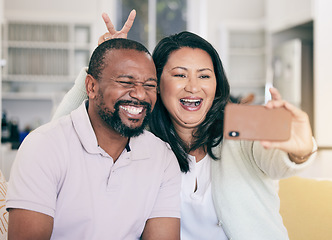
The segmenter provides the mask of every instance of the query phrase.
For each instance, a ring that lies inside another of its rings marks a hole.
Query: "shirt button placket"
[[[218,227],[222,227],[222,223],[219,219],[218,224],[217,222]]]

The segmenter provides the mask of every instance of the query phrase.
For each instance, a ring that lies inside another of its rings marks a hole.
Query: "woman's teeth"
[[[136,115],[140,114],[143,110],[143,107],[127,106],[120,106],[120,108],[121,108],[127,112],[131,114]]]
[[[190,106],[194,106],[192,105],[196,106],[199,106],[202,100],[192,99],[180,99],[180,101],[183,105]]]

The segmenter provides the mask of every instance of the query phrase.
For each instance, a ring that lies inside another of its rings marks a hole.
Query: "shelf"
[[[78,43],[77,42],[73,43],[74,45],[74,49],[77,50],[85,50],[90,52],[91,49],[89,44],[87,43]]]
[[[69,43],[63,42],[43,42],[23,41],[10,41],[12,42],[4,43],[5,46],[6,44],[8,48],[21,48],[19,49],[26,48],[30,48],[37,49],[35,48],[42,49],[70,49],[71,47]]]
[[[71,21],[67,23],[63,22],[50,22],[13,21],[14,19],[5,21],[2,27],[2,54],[1,58],[2,77],[2,110],[6,112],[9,119],[18,119],[20,129],[24,129],[27,126],[37,127],[44,123],[49,122],[55,107],[60,103],[64,96],[72,87],[79,71],[83,66],[87,66],[89,62],[89,58],[94,45],[92,45],[90,40],[92,31],[92,25],[88,23],[77,22]]]
[[[70,29],[71,31],[70,25],[62,23],[53,23],[23,22],[19,22],[11,21],[6,25],[7,29],[7,37],[8,41],[16,41],[49,42],[68,42],[70,39]]]
[[[46,82],[53,83],[55,82],[60,83],[73,82],[76,77],[77,76],[59,75],[20,75],[17,74],[13,75],[3,75],[2,80],[4,82],[21,82],[25,83],[29,82],[34,83],[41,83],[39,82],[48,83]]]
[[[2,99],[5,100],[44,100],[52,101],[53,97],[54,97],[54,93],[37,93],[19,92],[6,92],[2,94]]]
[[[249,21],[232,22],[222,23],[220,30],[220,36],[221,44],[220,49],[224,52],[223,61],[226,68],[227,74],[231,89],[231,94],[239,96],[244,96],[250,93],[255,94],[255,103],[263,103],[265,94],[266,58],[266,40],[264,26],[264,21],[257,22]]]
[[[73,23],[49,23],[27,22],[20,22],[10,21],[4,24],[3,45],[3,58],[6,59],[6,64],[3,68],[2,75],[3,82],[8,83],[20,83],[24,84],[29,83],[68,83],[73,82],[82,66],[87,66],[91,52],[90,33],[91,35],[91,26],[87,24]]]
[[[72,42],[35,42],[29,41],[31,42],[25,41],[12,41],[10,42],[6,42],[2,43],[8,48],[30,49],[66,49],[85,50],[90,51],[90,47],[88,43]]]

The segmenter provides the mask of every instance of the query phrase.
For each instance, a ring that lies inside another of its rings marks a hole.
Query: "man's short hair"
[[[105,57],[107,53],[113,49],[125,49],[134,50],[147,53],[147,54],[151,55],[147,48],[139,42],[132,40],[121,38],[117,38],[115,39],[111,39],[104,42],[97,47],[94,51],[90,59],[88,70],[87,74],[89,74],[97,80],[99,80],[101,73],[104,69],[106,66]]]

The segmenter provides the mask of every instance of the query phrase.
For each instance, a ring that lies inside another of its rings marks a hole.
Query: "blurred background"
[[[248,97],[253,104],[263,104],[268,98],[267,89],[273,85],[277,87],[285,99],[306,111],[310,117],[313,131],[319,147],[320,160],[316,168],[311,168],[310,176],[322,178],[332,177],[332,112],[330,95],[332,94],[332,30],[332,0],[140,0],[0,0],[0,22],[1,26],[0,49],[1,110],[2,115],[0,167],[8,180],[11,164],[15,156],[17,147],[30,131],[50,120],[54,110],[64,95],[72,86],[81,68],[87,66],[90,55],[97,44],[98,37],[107,30],[101,17],[102,12],[108,13],[117,30],[122,27],[130,11],[136,8],[137,16],[128,37],[141,42],[152,51],[157,42],[165,36],[184,30],[195,32],[213,44],[221,56],[231,87],[231,94],[236,100]]]

